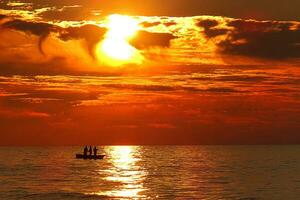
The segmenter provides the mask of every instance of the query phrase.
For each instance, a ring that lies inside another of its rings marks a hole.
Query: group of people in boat
[[[89,153],[89,156],[92,156],[92,152],[93,152],[93,155],[96,156],[97,156],[97,152],[98,150],[96,146],[92,149],[92,146],[89,146],[89,149],[86,145],[84,148],[84,154],[82,155],[87,156],[88,156]]]

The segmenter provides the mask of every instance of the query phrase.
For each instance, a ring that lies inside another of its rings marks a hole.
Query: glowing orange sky
[[[300,142],[300,52],[300,24],[293,9],[299,3],[290,0],[291,8],[285,8],[277,15],[270,10],[266,10],[265,16],[260,15],[262,2],[253,1],[248,16],[241,16],[238,4],[232,15],[220,16],[226,14],[232,2],[228,2],[223,11],[209,3],[205,9],[192,9],[196,4],[199,8],[201,3],[191,0],[184,4],[178,0],[171,6],[169,1],[163,2],[160,10],[154,10],[154,1],[145,1],[143,5],[123,1],[123,11],[118,3],[105,0],[101,6],[95,1],[86,2],[78,1],[36,1],[4,1],[0,3],[0,145],[78,145],[94,143],[105,144],[287,144]],[[183,13],[179,12],[177,6],[184,6]],[[274,8],[278,6],[275,1]]]

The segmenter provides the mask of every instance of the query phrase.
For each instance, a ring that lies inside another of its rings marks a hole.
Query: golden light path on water
[[[73,155],[82,151],[82,147],[6,147],[0,148],[0,178],[0,199],[18,200],[23,199],[41,200],[48,199],[160,199],[299,199],[299,183],[300,179],[299,172],[300,163],[299,156],[300,150],[298,146],[259,146],[255,147],[249,146],[141,146],[133,147],[129,146],[115,147],[99,146],[99,153],[106,154],[105,160],[88,160],[74,159]],[[273,168],[278,165],[285,167]]]
[[[119,186],[115,189],[110,191],[99,192],[93,193],[97,195],[102,195],[117,198],[140,198],[145,197],[139,193],[146,190],[143,185],[144,180],[147,174],[137,163],[140,160],[136,154],[140,153],[138,147],[128,146],[111,146],[109,147],[105,147],[104,151],[109,155],[110,153],[110,161],[112,165],[111,169],[108,169],[107,172],[109,175],[102,178],[105,180],[114,182]]]

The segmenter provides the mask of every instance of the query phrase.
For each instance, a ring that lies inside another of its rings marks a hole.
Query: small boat
[[[86,159],[93,160],[91,159],[98,160],[102,159],[106,156],[104,155],[86,155],[86,156],[82,154],[76,154],[76,159]]]

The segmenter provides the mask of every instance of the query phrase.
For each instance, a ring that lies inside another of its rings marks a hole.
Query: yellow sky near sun
[[[146,30],[151,32],[164,33],[171,33],[179,36],[179,39],[172,43],[172,45],[169,49],[153,47],[145,51],[152,60],[157,60],[161,63],[167,62],[170,63],[181,63],[186,61],[186,56],[183,57],[179,55],[187,55],[186,51],[192,50],[194,54],[200,53],[204,50],[206,52],[214,52],[214,45],[204,40],[202,36],[196,33],[192,41],[187,41],[184,37],[192,32],[195,33],[199,31],[199,28],[194,25],[196,18],[192,17],[183,19],[175,17],[174,18],[162,19],[159,17],[152,17],[132,16],[116,14],[113,14],[106,17],[104,21],[99,24],[109,29],[103,41],[99,42],[95,50],[97,61],[101,64],[115,67],[130,64],[140,65],[145,63],[150,58],[144,56],[145,50],[138,49],[132,46],[128,41],[136,36],[136,33],[141,30]],[[195,56],[188,58],[189,62],[199,63],[199,61],[206,63],[222,64],[223,62],[219,59],[214,57],[213,59],[202,55],[201,57]],[[161,25],[150,27],[143,27],[142,22],[156,23],[154,22],[161,21]],[[177,25],[172,27],[165,26],[164,23],[176,22]],[[200,48],[195,49],[196,45]],[[178,27],[180,27],[180,31],[178,31]],[[195,44],[191,44],[191,42],[195,42]]]
[[[108,32],[107,32],[104,40],[97,45],[96,52],[97,57],[99,61],[112,66],[117,66],[130,63],[137,64],[141,64],[143,60],[143,57],[140,52],[136,48],[129,44],[128,40],[135,36],[136,32],[140,29],[139,22],[132,17],[128,16],[120,15],[111,15],[107,17],[106,27],[108,28]]]
[[[242,28],[234,27],[229,23],[239,21],[233,18],[213,16],[175,17],[147,16],[133,16],[117,14],[113,14],[108,16],[101,16],[98,20],[82,21],[48,21],[47,25],[54,26],[53,31],[57,28],[65,31],[69,29],[79,31],[74,33],[66,39],[59,38],[59,33],[52,31],[42,43],[42,48],[45,55],[40,54],[36,44],[42,41],[39,33],[33,32],[41,29],[32,30],[23,26],[13,27],[16,24],[12,24],[10,30],[3,30],[11,32],[19,31],[16,37],[22,37],[32,48],[32,53],[28,53],[28,48],[22,45],[17,48],[10,48],[10,51],[3,51],[3,60],[12,59],[5,54],[11,55],[15,58],[16,53],[30,58],[37,57],[34,62],[44,62],[53,59],[60,58],[64,58],[67,66],[71,69],[83,71],[112,71],[122,69],[126,69],[133,70],[143,68],[152,67],[160,70],[162,66],[193,65],[230,65],[234,64],[241,65],[246,63],[251,64],[279,63],[281,60],[266,59],[251,54],[252,51],[241,52],[237,55],[230,53],[223,53],[220,44],[225,41],[230,42],[232,35],[240,32]],[[169,34],[175,36],[166,43],[159,44],[160,38],[151,43],[151,36],[149,41],[139,34],[144,31],[150,34]],[[35,26],[39,25],[33,23],[46,23],[40,17],[39,13],[31,13],[30,18],[21,12],[21,22],[16,21],[22,24],[31,23]],[[103,28],[107,31],[105,35],[97,34],[91,34],[92,31],[84,32],[87,25],[94,27],[92,30],[97,30]],[[245,24],[249,23],[256,27],[269,22],[266,21],[245,20],[240,23]],[[198,23],[205,20],[217,23],[212,27],[202,27]],[[10,47],[15,47],[12,42],[8,43],[5,41],[12,40],[16,40],[10,38],[2,41],[3,45]],[[291,34],[299,27],[299,23],[293,21],[293,25],[290,30]],[[269,23],[270,29],[275,29],[279,24],[278,22]],[[2,19],[1,23],[13,21],[14,17]],[[140,46],[133,42],[136,38],[141,45]],[[207,34],[218,34],[212,37],[207,37]],[[236,40],[229,45],[237,45]],[[91,43],[94,43],[89,50]],[[247,41],[246,37],[243,41]]]

